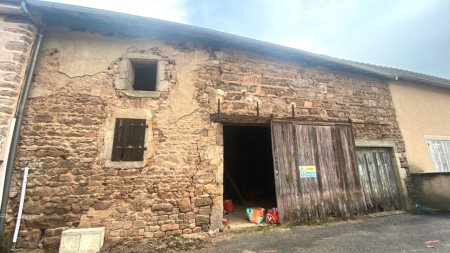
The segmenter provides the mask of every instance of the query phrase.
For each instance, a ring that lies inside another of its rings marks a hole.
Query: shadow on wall
[[[415,190],[418,199],[418,203],[423,207],[435,210],[446,211],[450,211],[450,172],[436,172],[432,173],[411,173]]]

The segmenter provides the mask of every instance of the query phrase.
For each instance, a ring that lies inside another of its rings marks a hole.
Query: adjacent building
[[[419,204],[426,208],[441,210],[450,210],[450,193],[448,195],[450,183],[450,109],[450,80],[437,79],[433,77],[427,77],[428,79],[440,81],[441,85],[433,86],[426,85],[404,81],[389,82],[390,89],[397,115],[397,119],[405,141],[406,151],[412,176],[414,183]]]

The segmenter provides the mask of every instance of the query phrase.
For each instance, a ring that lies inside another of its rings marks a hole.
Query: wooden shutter
[[[428,144],[431,154],[433,164],[436,172],[450,172],[450,141],[446,140],[428,140]]]
[[[112,156],[111,161],[142,161],[145,148],[144,146],[145,142],[145,135],[146,123],[145,119],[134,119],[116,118]]]

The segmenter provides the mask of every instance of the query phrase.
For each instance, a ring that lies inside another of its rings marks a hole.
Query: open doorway
[[[276,206],[276,197],[271,136],[271,131],[269,126],[265,125],[251,126],[243,125],[223,125],[224,151],[224,200],[231,200],[235,211],[228,214],[228,222],[231,228],[252,225],[246,218],[246,208],[255,207],[260,207],[268,209]]]

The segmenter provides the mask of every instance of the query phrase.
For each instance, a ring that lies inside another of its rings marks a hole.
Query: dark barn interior
[[[224,125],[223,129],[224,145],[224,200],[232,200],[235,207],[236,211],[245,214],[245,208],[252,207],[262,207],[266,209],[276,206],[276,198],[271,137],[270,126],[234,126]]]

